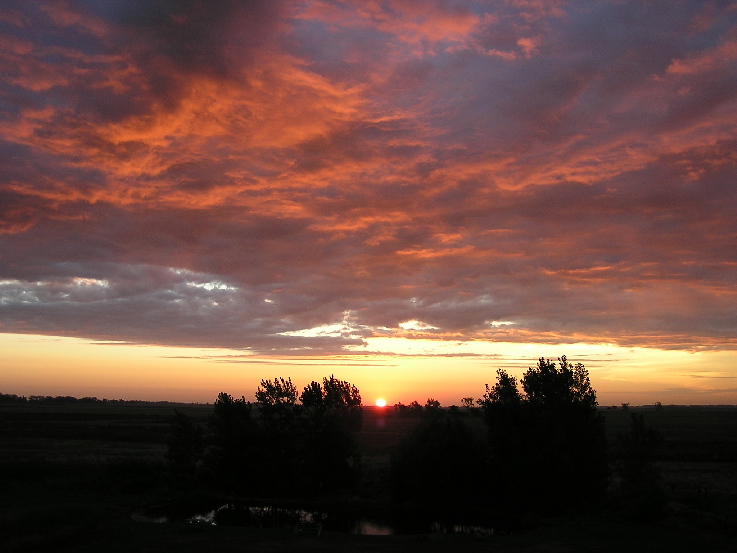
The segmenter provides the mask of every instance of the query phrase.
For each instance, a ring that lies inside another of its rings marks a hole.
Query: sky
[[[261,378],[290,377],[300,386],[332,374],[358,385],[366,404],[383,395],[390,404],[434,397],[447,405],[481,395],[500,367],[519,377],[541,357],[585,363],[601,403],[737,404],[737,1],[404,0],[222,1],[126,0],[8,1],[0,5],[0,392],[213,402],[219,390],[251,398]]]

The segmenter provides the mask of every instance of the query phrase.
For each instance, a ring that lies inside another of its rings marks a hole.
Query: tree
[[[522,412],[523,398],[517,387],[517,380],[502,369],[497,369],[497,382],[493,385],[485,384],[486,392],[477,402],[482,409],[483,416],[487,426],[490,455],[489,475],[486,483],[492,495],[504,499],[505,508],[512,512],[519,511],[523,495],[520,485],[514,475],[524,469],[529,460],[527,457],[528,449],[523,438],[526,434],[526,428],[522,423]]]
[[[486,392],[478,402],[484,409],[484,415],[488,428],[490,438],[497,448],[503,448],[509,451],[515,449],[520,420],[523,397],[518,390],[516,378],[510,375],[502,369],[497,369],[497,382],[493,386],[485,385]]]
[[[391,466],[391,488],[397,500],[415,502],[413,509],[433,509],[441,512],[426,513],[432,515],[452,514],[456,515],[465,508],[465,516],[479,515],[478,503],[485,499],[478,482],[484,479],[485,446],[462,418],[441,415],[424,417],[392,455]]]
[[[324,392],[322,386],[319,382],[313,381],[305,387],[300,397],[302,404],[308,408],[321,408],[325,407],[324,396]]]
[[[209,418],[208,422],[215,447],[230,451],[234,451],[241,447],[244,437],[252,431],[255,426],[251,416],[251,404],[243,397],[236,399],[222,391],[215,400],[213,411]]]
[[[301,409],[298,403],[298,390],[290,378],[277,377],[272,380],[262,379],[255,394],[259,415],[259,423],[262,433],[262,449],[260,453],[261,466],[260,475],[261,482],[268,482],[268,493],[278,495],[292,493],[300,480],[299,469],[302,434]]]
[[[208,420],[210,446],[207,458],[207,463],[210,473],[217,482],[240,491],[251,488],[259,471],[263,441],[259,426],[251,415],[252,405],[243,398],[237,399],[222,391],[215,402],[213,411]]]
[[[255,395],[262,421],[268,431],[275,435],[293,432],[294,428],[297,409],[296,404],[298,397],[298,392],[291,380],[278,377],[273,380],[262,380]]]
[[[595,390],[591,386],[588,372],[582,363],[577,363],[575,366],[568,362],[566,356],[561,356],[558,366],[552,361],[540,358],[537,367],[528,370],[522,380],[522,386],[530,403],[539,405],[544,408],[553,410],[562,408],[579,407],[588,410],[595,410],[597,405]]]
[[[271,406],[278,405],[294,405],[297,400],[297,390],[289,377],[286,381],[279,376],[272,381],[268,380],[261,380],[261,383],[257,390],[256,395],[257,401],[263,405],[267,405]]]
[[[522,403],[522,397],[517,386],[517,380],[502,369],[497,369],[497,381],[491,388],[489,384],[485,384],[486,392],[480,400],[478,400],[479,404],[485,407],[502,406],[516,407]]]
[[[305,387],[300,397],[303,407],[313,415],[318,413],[323,415],[329,413],[332,418],[340,421],[347,431],[354,432],[360,430],[362,425],[361,396],[357,387],[346,381],[342,381],[333,376],[323,378],[322,384],[314,381]]]
[[[333,488],[347,483],[352,477],[358,464],[358,451],[355,441],[355,434],[362,426],[361,396],[358,388],[346,381],[342,381],[332,375],[323,379],[322,383],[314,381],[305,387],[300,398],[303,408],[302,426],[303,432],[303,467],[304,481],[320,488]]]
[[[433,398],[428,398],[425,405],[425,411],[433,413],[434,412],[438,412],[441,408],[441,402]]]
[[[630,516],[640,521],[644,521],[656,519],[662,514],[665,503],[665,497],[660,485],[660,473],[654,463],[654,454],[656,449],[662,442],[662,436],[655,430],[646,426],[643,414],[631,413],[629,433],[618,435],[618,452],[615,468],[622,481],[622,490],[627,501],[627,511]]]
[[[175,420],[172,426],[171,437],[168,445],[166,457],[169,464],[173,471],[182,474],[194,475],[197,471],[198,465],[201,460],[203,452],[203,436],[202,429],[197,425],[187,416],[175,409]]]
[[[492,386],[486,386],[486,393],[480,402],[488,425],[492,464],[492,474],[501,476],[493,485],[499,493],[518,500],[518,507],[522,507],[523,501],[538,508],[583,505],[602,495],[606,486],[607,470],[603,420],[597,409],[596,395],[584,364],[571,365],[563,355],[557,363],[540,357],[536,367],[530,367],[521,380],[523,393],[519,392],[516,379],[500,369],[497,373],[497,382]],[[510,484],[508,475],[514,471],[521,477],[514,485]]]
[[[236,399],[224,392],[219,394],[208,422],[207,451],[205,458],[206,474],[220,487],[238,492],[274,496],[310,493],[324,489],[336,488],[348,483],[357,470],[359,457],[354,435],[361,428],[361,396],[357,387],[332,375],[305,387],[301,396],[290,379],[262,380],[255,394],[258,416],[253,416],[253,405],[243,397]],[[180,418],[175,436],[176,449],[172,446],[170,458],[184,461],[188,460],[187,432],[191,433],[186,418]]]
[[[342,381],[331,375],[332,376],[323,378],[322,384],[314,381],[304,388],[301,398],[302,404],[308,407],[319,405],[329,408],[337,407],[337,408],[357,406],[361,406],[361,398],[360,393],[357,387],[346,381]]]
[[[649,491],[657,487],[659,479],[659,474],[654,464],[654,450],[662,441],[661,435],[655,430],[646,426],[644,420],[644,415],[640,413],[631,413],[630,430],[628,434],[620,434],[618,437],[619,453],[616,465],[617,471],[622,479],[623,488],[628,491],[637,492]]]

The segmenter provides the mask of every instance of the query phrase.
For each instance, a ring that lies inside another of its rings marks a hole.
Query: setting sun
[[[111,2],[0,2],[0,393],[210,403],[223,391],[251,401],[264,376],[291,378],[298,390],[329,374],[353,383],[376,411],[431,398],[450,408],[465,398],[479,399],[499,368],[518,379],[538,359],[566,355],[587,367],[601,404],[737,404],[735,216],[737,109],[737,12],[734,1],[647,3],[635,0],[376,2],[307,0],[260,2]]]
[[[386,400],[379,398],[381,399],[377,399],[375,403],[377,407],[385,407],[386,405]]]

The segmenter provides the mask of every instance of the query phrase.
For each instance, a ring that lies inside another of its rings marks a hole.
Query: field
[[[174,405],[44,404],[0,404],[0,551],[199,551],[343,551],[350,548],[357,553],[367,551],[525,551],[737,551],[737,408],[705,407],[674,407],[604,411],[610,448],[615,450],[617,434],[627,431],[631,413],[645,413],[645,424],[658,430],[664,439],[656,455],[667,503],[665,515],[654,521],[641,522],[628,515],[633,508],[618,493],[616,478],[612,480],[610,497],[601,507],[585,515],[548,517],[530,522],[528,530],[514,535],[478,536],[433,534],[418,536],[359,536],[327,532],[320,536],[298,536],[284,530],[232,527],[192,527],[179,522],[159,524],[143,521],[159,505],[181,502],[183,512],[198,494],[171,479],[164,462],[174,411]],[[367,408],[358,440],[363,454],[364,480],[355,495],[375,498],[383,494],[382,477],[389,465],[391,453],[417,423],[418,418],[397,416],[389,409]],[[212,407],[204,405],[177,405],[179,411],[204,424]],[[485,430],[481,417],[465,417],[466,421],[483,437]]]

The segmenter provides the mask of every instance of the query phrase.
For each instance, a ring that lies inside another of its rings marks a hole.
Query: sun
[[[380,398],[378,399],[377,399],[375,403],[377,407],[385,407],[386,405],[386,400]]]

